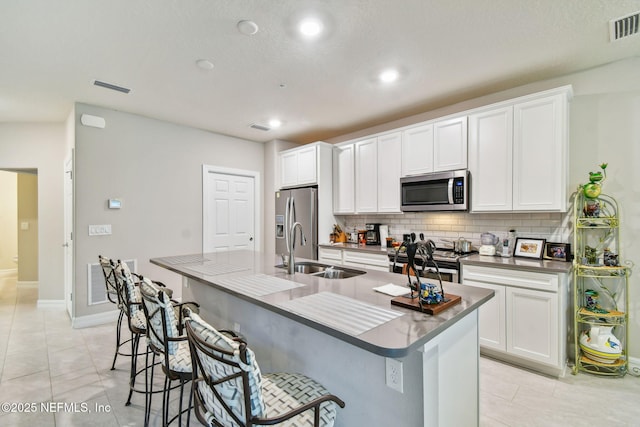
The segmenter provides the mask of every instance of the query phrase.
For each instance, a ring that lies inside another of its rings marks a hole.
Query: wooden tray
[[[402,296],[395,297],[391,300],[391,304],[410,309],[423,312],[427,314],[434,315],[439,313],[457,304],[461,303],[462,298],[460,296],[449,293],[445,294],[448,301],[436,304],[423,304],[422,309],[419,304],[418,298],[413,298]]]

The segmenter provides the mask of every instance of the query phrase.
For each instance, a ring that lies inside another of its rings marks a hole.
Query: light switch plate
[[[89,225],[89,236],[104,235],[111,235],[112,231],[111,224],[105,224],[103,225]]]

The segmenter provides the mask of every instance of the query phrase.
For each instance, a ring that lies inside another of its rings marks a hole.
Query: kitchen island
[[[478,308],[493,297],[493,291],[445,282],[445,291],[462,296],[462,302],[434,316],[390,305],[392,297],[372,290],[388,283],[404,285],[406,276],[369,270],[365,274],[345,279],[329,279],[301,273],[290,275],[282,268],[274,267],[281,262],[279,256],[246,251],[222,253],[187,255],[151,259],[152,263],[183,275],[183,301],[198,301],[204,318],[218,328],[233,328],[243,334],[254,351],[263,372],[301,372],[317,380],[346,402],[346,407],[339,410],[336,426],[467,426],[478,425]]]

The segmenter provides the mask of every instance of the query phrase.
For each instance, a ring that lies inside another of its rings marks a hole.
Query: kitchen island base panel
[[[183,298],[200,302],[202,317],[218,328],[238,328],[253,350],[263,372],[300,372],[320,382],[331,392],[345,401],[346,407],[338,410],[335,427],[364,426],[443,426],[478,425],[478,351],[477,310],[473,311],[422,347],[397,360],[403,364],[403,394],[389,387],[385,383],[385,358],[228,293],[195,279],[187,278],[183,290]]]

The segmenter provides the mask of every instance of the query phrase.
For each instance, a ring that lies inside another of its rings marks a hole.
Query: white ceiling
[[[173,0],[2,0],[0,7],[0,122],[31,121],[64,121],[75,102],[89,103],[257,141],[280,139],[303,143],[332,137],[493,92],[581,70],[640,54],[640,34],[610,44],[608,21],[640,10],[640,0]],[[323,18],[327,31],[316,41],[303,40],[294,30],[296,21],[309,13]],[[377,73],[390,65],[400,68],[402,79],[386,87],[376,80]],[[237,31],[236,22],[247,19],[256,22],[261,30],[250,37]],[[275,115],[283,121],[282,127],[266,132],[249,128],[252,123],[264,124]],[[132,89],[128,95],[93,86],[95,79]],[[215,66],[210,72],[196,67],[197,59],[209,59]]]

